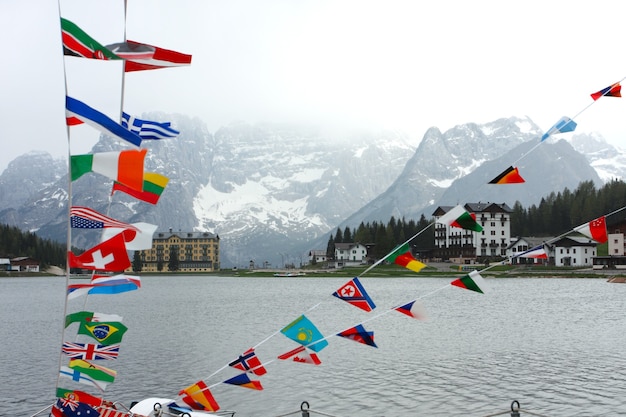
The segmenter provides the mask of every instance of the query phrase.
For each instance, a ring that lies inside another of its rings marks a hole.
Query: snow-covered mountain
[[[180,115],[146,114],[144,118],[170,121],[183,133],[175,140],[145,142],[148,152],[145,170],[165,174],[171,179],[156,207],[117,192],[109,200],[111,181],[95,174],[87,174],[72,183],[73,204],[88,206],[126,222],[144,221],[159,225],[159,230],[209,231],[220,235],[222,267],[246,266],[250,260],[278,265],[284,260],[299,264],[309,249],[325,247],[330,232],[346,225],[353,227],[366,220],[387,221],[391,216],[417,218],[420,214],[431,215],[433,206],[468,201],[520,202],[525,205],[536,203],[549,192],[575,188],[580,181],[590,179],[599,184],[601,180],[589,163],[602,167],[609,157],[626,159],[623,152],[607,148],[606,153],[593,153],[582,147],[591,141],[571,142],[584,152],[589,162],[567,142],[550,139],[526,157],[542,132],[531,120],[524,118],[501,119],[482,125],[470,123],[443,132],[430,128],[419,143],[398,132],[339,132],[310,127],[269,124],[250,125],[243,123],[231,124],[211,134],[200,120]],[[35,231],[44,237],[65,241],[67,220],[67,163],[42,154],[29,154],[16,159],[0,176],[0,222]],[[488,181],[514,163],[528,183],[502,186],[487,185]],[[126,145],[102,136],[92,152],[119,150]],[[94,244],[94,233],[76,233],[73,244],[82,248]],[[34,162],[46,172],[30,169]]]
[[[605,182],[616,179],[626,179],[626,151],[616,147],[606,142],[604,138],[598,134],[577,134],[572,137],[570,141],[571,145],[579,152],[584,155],[591,165],[597,172],[601,179]]]
[[[232,124],[211,135],[199,120],[177,115],[148,114],[143,117],[156,120],[169,120],[183,133],[176,140],[144,142],[149,149],[145,170],[168,175],[170,181],[157,206],[152,206],[116,192],[109,203],[110,181],[95,174],[88,174],[73,182],[74,205],[85,205],[128,222],[145,221],[160,225],[158,230],[206,230],[220,235],[222,266],[247,265],[249,261],[277,263],[286,253],[295,262],[311,239],[327,231],[382,192],[395,180],[417,147],[407,136],[393,132],[337,132],[283,125],[262,125]],[[0,214],[0,221],[37,231],[42,236],[63,241],[66,222],[67,181],[65,177],[36,191],[25,201],[11,201],[10,196],[3,196],[7,210]],[[103,136],[94,147],[93,152],[118,150],[127,146]],[[85,246],[90,244],[88,237],[80,234],[74,245]],[[6,171],[0,178],[14,182]]]

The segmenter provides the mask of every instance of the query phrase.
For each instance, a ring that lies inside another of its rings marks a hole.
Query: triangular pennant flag
[[[79,255],[75,255],[71,252],[68,252],[68,263],[70,268],[78,268],[91,270],[108,271],[110,272],[123,271],[132,265],[128,256],[125,245],[123,234],[119,234],[101,243]]]
[[[485,282],[483,278],[478,271],[474,270],[468,274],[451,282],[451,285],[459,287],[465,289],[485,294],[486,290],[486,286]]]
[[[135,198],[153,205],[157,203],[169,180],[169,178],[157,173],[147,173],[149,172],[143,174],[143,185],[142,190],[137,190],[127,186],[118,182],[114,182],[111,195],[116,191],[121,191]]]
[[[377,346],[374,341],[374,332],[365,330],[362,324],[359,325],[343,331],[337,334],[337,336],[347,338],[351,340],[377,348]]]
[[[525,181],[520,175],[517,167],[511,166],[505,170],[499,175],[490,181],[489,184],[505,184],[524,183]]]
[[[250,348],[241,355],[240,354],[239,358],[229,363],[228,365],[236,369],[246,372],[251,372],[258,376],[264,375],[267,371],[262,365],[260,360],[256,354],[254,348]]]
[[[78,100],[68,96],[66,98],[66,116],[72,119],[68,125],[76,125],[74,118],[88,124],[104,133],[104,134],[116,137],[126,141],[136,146],[140,146],[142,139],[138,134],[125,128],[97,110]]]
[[[322,334],[306,316],[302,315],[281,330],[284,335],[294,341],[316,352],[318,352],[327,346],[328,342],[324,338]]]
[[[133,189],[141,191],[144,183],[144,161],[147,150],[146,148],[138,150],[128,150],[90,154],[76,155],[71,155],[71,177],[72,181],[76,180],[88,172],[94,172],[105,176],[113,180],[123,184]]]
[[[435,221],[441,224],[445,224],[449,226],[454,227],[480,232],[483,230],[482,226],[477,223],[475,219],[475,214],[470,214],[462,205],[457,205]]]
[[[595,101],[604,96],[609,97],[621,97],[621,86],[619,82],[617,82],[599,91],[592,94],[591,95],[592,99]]]
[[[277,357],[282,360],[291,360],[295,362],[311,364],[316,365],[320,365],[321,361],[315,352],[309,352],[304,346],[300,346],[296,348]]]
[[[546,140],[551,135],[560,133],[573,132],[577,126],[576,122],[566,116],[564,116],[556,123],[542,136],[541,141]]]
[[[332,295],[351,304],[352,305],[368,312],[375,308],[375,305],[367,293],[357,277],[355,277],[341,287],[335,292]]]
[[[251,389],[256,390],[263,390],[263,388],[260,381],[256,380],[251,380],[245,372],[229,379],[223,382],[223,383],[241,386],[242,387]]]
[[[574,230],[600,243],[604,243],[608,241],[608,236],[607,232],[605,216],[602,216],[575,228]]]
[[[387,260],[417,273],[427,265],[416,260],[412,255],[410,250],[409,243],[407,242],[395,249],[392,253],[387,256]]]
[[[521,258],[544,259],[548,259],[548,256],[546,252],[543,244],[541,244],[526,251],[516,256]]]
[[[420,320],[426,320],[426,315],[425,310],[422,304],[419,300],[415,300],[403,305],[395,308],[395,310],[408,316]]]
[[[196,410],[215,411],[219,410],[219,406],[210,391],[205,382],[201,380],[190,386],[185,388],[178,393],[184,403],[192,409]]]
[[[190,55],[138,42],[128,40],[124,42],[108,45],[107,48],[117,56],[125,59],[125,72],[149,70],[188,65],[191,65],[192,56]]]

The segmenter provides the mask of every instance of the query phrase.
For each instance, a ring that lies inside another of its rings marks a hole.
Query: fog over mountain
[[[87,174],[72,183],[73,204],[88,206],[126,222],[145,221],[159,225],[159,231],[209,231],[220,235],[222,267],[245,266],[253,259],[258,265],[266,261],[275,266],[283,262],[304,263],[309,249],[324,248],[330,234],[338,227],[356,227],[362,221],[388,221],[391,216],[409,218],[430,217],[435,206],[480,201],[533,204],[551,192],[576,188],[580,181],[591,180],[600,186],[605,179],[624,178],[626,171],[626,153],[609,145],[598,135],[576,135],[568,142],[554,137],[532,150],[542,133],[530,119],[512,117],[480,125],[472,123],[457,126],[445,132],[430,128],[419,143],[398,131],[335,131],[294,125],[233,123],[211,134],[201,121],[184,115],[144,114],[147,119],[168,120],[183,133],[175,140],[143,142],[149,150],[146,160],[146,171],[164,174],[171,179],[156,207],[120,193],[111,196],[111,181],[96,174]],[[65,241],[67,220],[67,162],[38,152],[24,155],[14,160],[0,176],[0,222],[35,231],[43,237]],[[487,185],[489,181],[513,163],[527,183],[508,185]],[[102,136],[92,151],[103,152],[127,148],[126,144]],[[74,233],[73,244],[81,248],[96,244],[97,233]]]

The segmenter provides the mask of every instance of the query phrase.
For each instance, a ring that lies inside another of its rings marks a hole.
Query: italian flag
[[[605,216],[602,216],[574,229],[576,231],[600,243],[608,242],[608,238],[606,226]]]
[[[89,172],[94,172],[105,176],[111,179],[135,190],[142,190],[144,179],[144,159],[148,149],[141,149],[137,150],[127,150],[112,152],[106,152],[93,154],[75,155],[71,155],[71,176],[73,181],[79,178],[83,175]]]
[[[475,221],[475,215],[470,213],[464,209],[464,207],[460,205],[457,205],[442,216],[437,220],[437,223],[444,224],[449,226],[454,227],[470,230],[477,232],[480,232],[484,229]]]
[[[472,271],[468,274],[451,282],[451,285],[459,287],[465,289],[485,294],[486,290],[486,286],[485,282],[483,278],[478,271]]]
[[[426,266],[426,264],[416,260],[412,255],[410,251],[409,245],[410,244],[406,243],[394,250],[387,258],[391,262],[393,262],[398,265],[413,271],[418,272]]]

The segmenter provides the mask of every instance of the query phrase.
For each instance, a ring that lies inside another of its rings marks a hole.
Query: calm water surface
[[[298,410],[302,401],[308,401],[312,408],[337,416],[483,416],[508,409],[512,400],[518,400],[525,409],[552,416],[626,416],[626,317],[626,285],[610,284],[600,279],[487,279],[492,292],[485,296],[448,286],[449,278],[361,278],[378,307],[368,314],[329,295],[348,280],[344,278],[236,278],[179,276],[175,277],[144,277],[142,290],[115,296],[90,296],[84,306],[84,297],[70,305],[71,312],[82,309],[123,315],[127,330],[118,359],[104,364],[118,371],[117,381],[109,386],[105,396],[128,403],[149,396],[173,397],[182,388],[203,378],[211,386],[235,375],[231,367],[209,377],[248,348],[270,337],[256,349],[269,372],[260,379],[265,389],[259,392],[221,383],[211,390],[222,408],[237,410],[237,417],[274,416]],[[0,416],[28,416],[53,401],[59,362],[65,279],[55,278],[0,278],[1,343],[0,358]],[[272,359],[297,345],[280,334],[269,337],[304,312],[328,336],[375,317],[364,326],[375,333],[377,349],[337,337],[330,337],[328,347],[320,353],[321,367]],[[389,308],[421,296],[430,319],[422,323],[394,311],[381,315]]]

